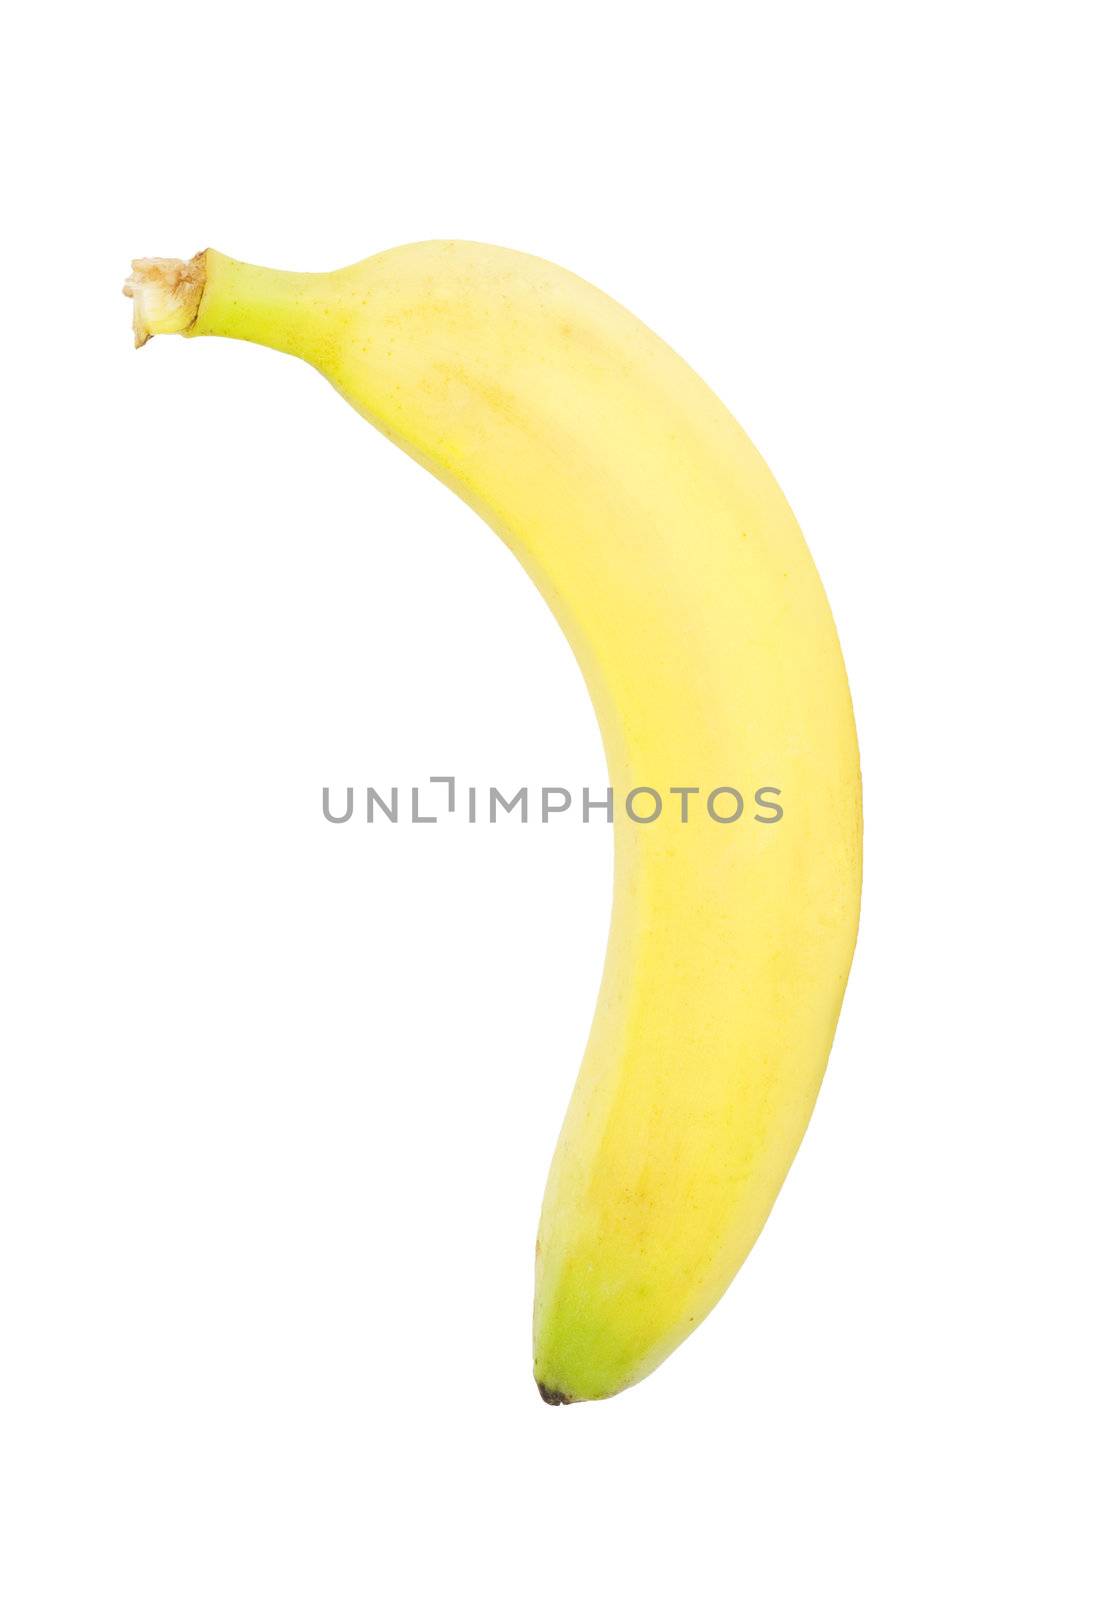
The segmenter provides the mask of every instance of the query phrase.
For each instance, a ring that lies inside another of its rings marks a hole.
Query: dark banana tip
[[[547,1404],[552,1406],[567,1405],[573,1403],[572,1397],[560,1391],[548,1387],[539,1380],[536,1380],[538,1389],[542,1399]]]

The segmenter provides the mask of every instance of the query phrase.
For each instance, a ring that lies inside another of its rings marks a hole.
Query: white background
[[[177,7],[31,9],[6,48],[5,515],[2,586],[3,1103],[0,1118],[0,1588],[9,1600],[331,1600],[376,1595],[865,1597],[1094,1594],[1094,867],[1095,317],[1093,52],[1083,5],[488,5],[250,7],[189,1]],[[852,682],[866,774],[866,886],[861,940],[829,1074],[806,1142],[756,1252],[708,1323],[647,1383],[609,1403],[548,1410],[529,1377],[532,1253],[541,1187],[591,1017],[610,905],[608,828],[331,828],[319,813],[322,784],[605,782],[594,717],[568,649],[532,585],[471,513],[367,427],[307,368],[242,344],[162,339],[135,355],[119,287],[131,256],[217,248],[271,266],[326,269],[418,237],[489,239],[560,260],[626,302],[702,372],[750,431],[794,504],[832,599]]]

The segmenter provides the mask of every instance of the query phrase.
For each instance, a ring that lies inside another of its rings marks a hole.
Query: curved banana
[[[761,458],[721,403],[687,365],[625,309],[565,270],[516,252],[468,243],[436,242],[398,248],[329,275],[272,272],[208,250],[190,262],[139,261],[128,284],[138,345],[156,332],[230,336],[277,348],[311,362],[362,415],[471,504],[519,557],[557,616],[579,660],[597,711],[616,797],[639,787],[680,794],[651,825],[616,814],[613,921],[597,1013],[547,1184],[536,1254],[535,1378],[549,1403],[608,1397],[648,1375],[706,1316],[739,1268],[762,1227],[804,1133],[827,1061],[855,943],[860,887],[861,823],[858,751],[847,683],[827,600],[793,515]],[[724,785],[741,790],[747,809],[731,824],[734,799],[706,800]],[[752,802],[757,785],[781,792],[768,812]]]

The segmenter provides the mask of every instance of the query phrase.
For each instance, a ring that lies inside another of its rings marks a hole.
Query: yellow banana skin
[[[615,796],[615,890],[611,932],[596,1017],[547,1183],[536,1253],[534,1376],[550,1403],[609,1397],[644,1378],[700,1323],[728,1286],[761,1230],[807,1126],[828,1057],[856,939],[861,870],[859,754],[844,666],[825,594],[792,513],[765,464],[723,405],[687,365],[624,308],[567,271],[517,252],[472,243],[432,242],[394,249],[332,274],[291,274],[254,267],[209,250],[190,263],[138,262],[131,282],[138,342],[161,330],[247,339],[297,355],[316,367],[363,416],[470,503],[518,556],[555,613],[581,664],[599,719]],[[640,784],[664,794],[664,814],[646,826],[622,816],[621,797]],[[744,793],[745,814],[732,825],[707,816],[706,794],[725,784]],[[758,785],[780,788],[781,821],[755,822]],[[686,822],[670,789],[697,786]]]

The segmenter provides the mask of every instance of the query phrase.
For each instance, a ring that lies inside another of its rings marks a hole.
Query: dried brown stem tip
[[[153,334],[185,332],[195,322],[206,278],[204,251],[187,261],[164,258],[140,258],[132,262],[132,273],[123,286],[123,294],[133,300],[133,327],[136,347],[140,348]]]

